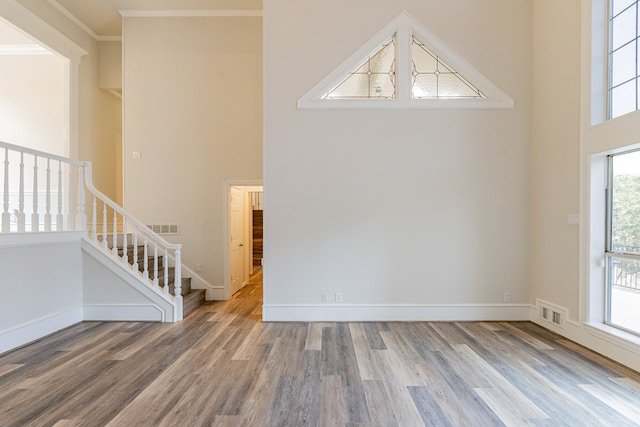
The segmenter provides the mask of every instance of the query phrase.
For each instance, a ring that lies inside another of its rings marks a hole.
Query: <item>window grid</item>
[[[611,119],[631,112],[640,109],[640,61],[639,0],[609,0],[609,21],[608,88],[608,117]],[[617,40],[620,34],[630,30],[632,35],[629,39]]]

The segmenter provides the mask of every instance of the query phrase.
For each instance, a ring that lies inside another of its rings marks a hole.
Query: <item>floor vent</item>
[[[553,324],[557,326],[562,328],[566,315],[566,310],[553,306],[549,304],[538,301],[539,313],[540,319]]]
[[[147,227],[157,234],[172,235],[176,235],[180,234],[179,229],[179,225],[175,224],[165,225],[167,224],[164,224],[160,225],[147,225]]]

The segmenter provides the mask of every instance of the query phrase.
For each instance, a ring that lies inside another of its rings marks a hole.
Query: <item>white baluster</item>
[[[9,201],[9,169],[8,150],[9,149],[5,148],[4,173],[3,203],[2,224],[2,233],[10,233],[10,224]]]
[[[67,206],[67,230],[74,230],[75,228],[73,209],[74,204],[73,191],[73,174],[72,167],[69,163],[69,172],[68,174],[69,178],[68,187],[69,185],[67,197],[68,201]]]
[[[102,247],[105,249],[109,248],[108,247],[108,233],[107,229],[108,227],[107,210],[107,206],[106,202],[103,201],[103,226],[102,235],[103,233],[102,242]]]
[[[169,266],[168,259],[168,253],[166,248],[165,248],[163,261],[164,271],[164,282],[165,292],[167,292],[169,287],[168,264]]]
[[[25,232],[25,225],[24,202],[24,153],[21,152],[20,168],[19,179],[19,207],[17,215],[18,228],[18,232]]]
[[[139,272],[138,259],[138,231],[137,226],[134,226],[133,237],[133,262],[132,267],[135,272]]]
[[[86,198],[83,175],[84,171],[84,166],[78,166],[78,201],[76,219],[76,230],[80,230],[83,231],[87,230],[87,218],[85,210],[86,210]]]
[[[58,163],[58,182],[57,189],[58,193],[57,196],[58,206],[56,218],[56,231],[63,231],[64,227],[63,202],[63,194],[62,190],[63,186],[63,178],[62,163],[60,160]]]
[[[182,320],[183,316],[183,298],[181,294],[181,249],[175,249],[175,268],[174,281],[175,287],[174,294],[175,296],[174,301],[176,304],[176,309],[177,311],[176,316],[176,320]]]
[[[145,234],[144,242],[143,261],[144,268],[143,266],[143,276],[145,280],[149,280],[148,259],[148,244],[147,239]]]
[[[33,171],[34,169],[33,180],[33,189],[32,198],[33,212],[31,218],[31,232],[39,232],[39,225],[38,202],[38,167],[37,163],[38,159],[36,154],[34,157],[34,164]]]
[[[153,280],[153,284],[156,288],[159,285],[158,280],[158,253],[157,242],[154,241],[154,263]]]
[[[126,217],[123,216],[122,224],[123,234],[123,251],[122,260],[123,264],[127,265],[128,263],[128,245],[127,236],[126,221]]]
[[[117,246],[117,226],[118,228],[117,213],[115,209],[114,210],[113,222],[112,239],[112,253],[114,257],[117,257],[118,253]]]
[[[46,180],[46,184],[45,211],[46,209],[45,216],[45,231],[50,233],[51,229],[52,218],[51,211],[51,179],[50,175],[51,171],[50,166],[50,160],[51,159],[47,158]]]
[[[95,195],[93,196],[92,211],[92,232],[91,230],[92,238],[93,242],[97,244],[97,200]]]

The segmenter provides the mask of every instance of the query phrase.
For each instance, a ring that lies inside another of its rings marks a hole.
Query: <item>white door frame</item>
[[[224,285],[223,296],[226,301],[231,298],[230,264],[231,260],[230,249],[230,201],[231,187],[245,187],[262,186],[263,184],[261,180],[248,180],[244,181],[238,180],[224,180],[224,198],[223,205],[224,217],[223,228],[224,226],[223,235],[224,267]]]

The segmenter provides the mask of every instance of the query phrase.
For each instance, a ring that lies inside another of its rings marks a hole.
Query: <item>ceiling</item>
[[[218,12],[241,11],[262,11],[262,0],[47,0],[54,6],[98,39],[106,39],[114,37],[120,37],[122,33],[122,14],[162,14],[169,15],[173,12],[177,15],[188,13],[203,14]]]

